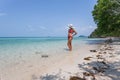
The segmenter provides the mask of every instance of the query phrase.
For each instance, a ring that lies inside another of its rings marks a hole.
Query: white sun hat
[[[73,28],[73,24],[68,24],[69,29],[70,28]]]
[[[72,25],[74,24],[68,24],[68,27],[71,28],[75,29],[76,28]]]

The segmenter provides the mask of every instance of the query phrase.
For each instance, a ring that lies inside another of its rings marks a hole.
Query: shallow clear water
[[[23,37],[25,38],[18,38],[20,37],[16,38],[15,37],[13,38],[0,38],[0,55],[10,54],[8,55],[16,54],[16,55],[20,53],[28,54],[33,53],[39,52],[44,53],[51,54],[56,53],[57,55],[57,52],[67,50],[67,38],[65,37],[47,37],[33,38],[29,38]],[[85,38],[77,37],[79,38],[74,38],[72,43],[73,45],[73,47],[80,46],[81,46],[88,43],[90,44],[94,42],[94,43],[98,41],[99,43],[100,41],[99,39],[95,39]]]
[[[46,37],[32,38],[28,38],[24,37],[24,38],[15,37],[13,38],[0,38],[0,66],[2,65],[4,67],[10,65],[12,63],[17,61],[18,62],[25,59],[30,58],[30,59],[34,57],[33,56],[38,54],[43,55],[59,55],[64,54],[69,52],[67,46],[67,38],[65,37]],[[82,48],[82,45],[86,45],[86,44],[90,43],[90,44],[94,42],[100,42],[99,40],[101,39],[93,39],[82,37],[76,37],[78,38],[74,38],[72,42],[73,46],[73,49],[74,51],[80,49],[81,46]]]

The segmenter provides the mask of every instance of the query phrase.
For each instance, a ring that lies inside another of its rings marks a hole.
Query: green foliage
[[[95,31],[91,33],[90,37],[102,37],[113,36],[120,37],[120,1],[118,0],[98,0],[96,5],[94,6],[94,10],[92,12],[93,17],[95,22],[97,25],[97,29],[95,30],[93,30]]]

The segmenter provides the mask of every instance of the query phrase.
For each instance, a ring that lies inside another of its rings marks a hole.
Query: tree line
[[[97,28],[91,33],[89,37],[120,37],[120,0],[97,0],[97,4],[94,6],[94,10],[92,11],[92,15],[95,23],[97,24]]]

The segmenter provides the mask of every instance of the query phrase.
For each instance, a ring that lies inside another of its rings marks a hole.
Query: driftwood
[[[87,57],[83,59],[86,60],[91,60],[89,59],[93,57]]]
[[[69,78],[71,79],[69,80],[87,80],[85,79],[80,77],[74,76],[73,76]]]

